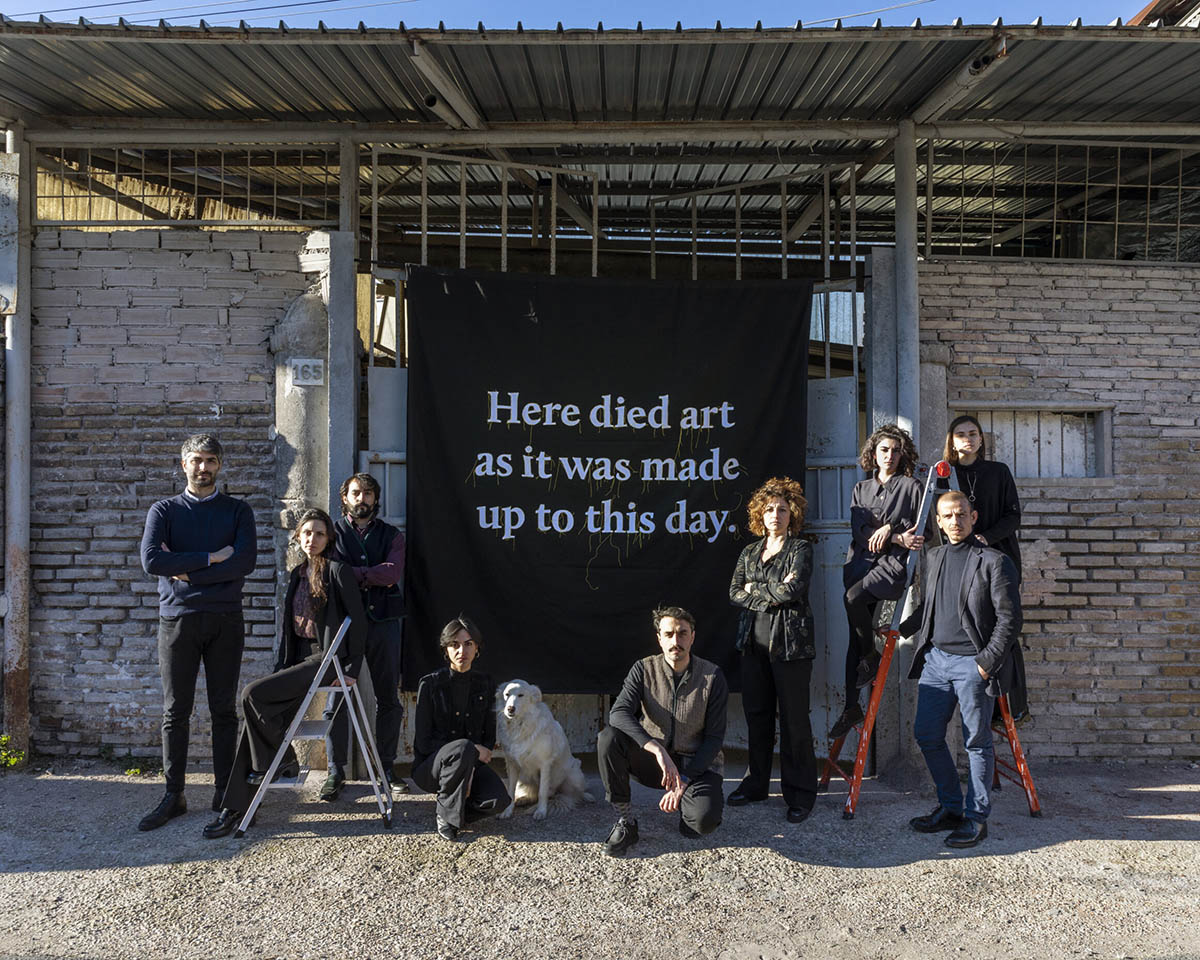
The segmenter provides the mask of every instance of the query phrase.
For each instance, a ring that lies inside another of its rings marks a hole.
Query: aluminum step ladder
[[[300,703],[281,743],[239,824],[234,836],[241,838],[254,820],[257,810],[269,789],[291,789],[304,784],[310,769],[307,765],[302,766],[297,777],[274,780],[275,774],[295,741],[326,740],[333,724],[333,716],[317,720],[307,720],[304,716],[317,693],[341,696],[344,702],[338,707],[348,709],[353,737],[360,747],[378,808],[384,827],[390,829],[392,824],[393,802],[390,786],[385,778],[372,727],[358,685],[346,686],[344,673],[337,655],[351,623],[350,617],[345,617],[331,645],[324,655],[307,692]],[[336,678],[336,683],[321,685],[332,663]]]

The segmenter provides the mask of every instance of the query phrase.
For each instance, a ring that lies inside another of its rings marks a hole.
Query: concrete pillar
[[[20,128],[9,130],[5,140],[9,152],[0,157],[0,273],[9,274],[10,281],[0,284],[10,292],[0,304],[5,326],[5,544],[4,567],[6,593],[4,598],[3,721],[13,749],[28,752],[30,743],[30,690],[29,645],[30,573],[31,314],[32,178],[31,149]]]
[[[356,308],[357,286],[357,239],[354,233],[340,231],[329,234],[330,248],[328,311],[327,369],[328,395],[327,449],[328,507],[335,517],[340,507],[336,495],[341,481],[356,470],[358,371]]]
[[[910,120],[902,120],[894,148],[895,192],[895,258],[894,271],[896,298],[896,354],[898,423],[912,435],[920,448],[919,302],[917,260],[917,167],[914,123]]]

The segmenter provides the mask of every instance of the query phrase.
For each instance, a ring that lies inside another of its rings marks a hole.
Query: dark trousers
[[[873,621],[879,598],[870,593],[859,580],[846,590],[844,601],[849,628],[849,638],[845,666],[846,705],[856,702],[859,696],[856,680],[858,664],[874,650],[874,632]]]
[[[366,642],[365,658],[369,668],[376,705],[375,736],[380,757],[385,773],[390,777],[398,746],[400,729],[403,713],[397,692],[401,676],[401,638],[400,621],[370,622]],[[341,768],[347,762],[349,738],[348,716],[346,709],[337,709],[331,731],[333,762]]]
[[[657,760],[625,733],[608,725],[598,734],[597,753],[599,770],[609,803],[630,803],[630,776],[647,787],[661,787],[662,773]],[[724,803],[723,780],[719,773],[709,770],[689,782],[682,795],[679,812],[681,821],[698,834],[705,835],[714,831],[721,823]]]
[[[498,814],[507,808],[511,801],[504,782],[488,765],[481,762],[474,744],[468,739],[459,739],[446,744],[413,768],[412,779],[423,790],[436,794],[436,809],[439,818],[457,828],[461,828],[464,824]]]
[[[254,788],[247,784],[246,777],[251,771],[265,772],[269,767],[320,665],[324,654],[315,654],[302,662],[252,682],[245,687],[241,697],[244,720],[228,785],[221,805],[228,809],[244,812],[253,796]],[[336,676],[331,664],[325,682],[333,682]]]
[[[191,718],[200,666],[204,666],[211,721],[214,781],[218,791],[224,789],[230,777],[237,735],[236,698],[244,645],[244,624],[242,612],[196,612],[174,617],[159,617],[158,652],[164,702],[162,729],[164,769],[167,791],[182,792],[185,786]]]
[[[779,717],[781,786],[784,799],[788,806],[810,809],[816,804],[817,770],[809,713],[810,684],[813,660],[804,659],[787,661],[773,660],[756,646],[742,657],[743,706],[748,730],[748,770],[743,786],[750,795],[765,795],[768,791],[771,773],[776,721],[776,703]]]

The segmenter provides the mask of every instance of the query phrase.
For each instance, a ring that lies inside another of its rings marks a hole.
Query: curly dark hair
[[[866,473],[875,474],[878,469],[875,459],[875,451],[878,444],[885,439],[897,440],[901,448],[901,458],[897,473],[911,478],[918,461],[918,454],[913,439],[909,433],[893,422],[879,426],[869,437],[860,452],[860,465]]]
[[[790,518],[788,530],[789,535],[795,536],[801,531],[806,513],[807,503],[801,484],[786,476],[769,478],[753,492],[748,505],[748,524],[751,531],[755,536],[764,536],[766,532],[763,522],[763,514],[769,500],[776,497],[784,499],[790,511]]]
[[[684,608],[677,606],[659,606],[652,611],[652,619],[656,635],[658,633],[661,621],[666,618],[670,618],[680,621],[685,621],[690,624],[694,633],[696,625],[693,615]]]

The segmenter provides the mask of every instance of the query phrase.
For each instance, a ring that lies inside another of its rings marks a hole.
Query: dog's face
[[[538,687],[520,680],[513,680],[501,686],[497,696],[497,707],[507,719],[514,719],[529,706],[542,701],[542,693]]]

